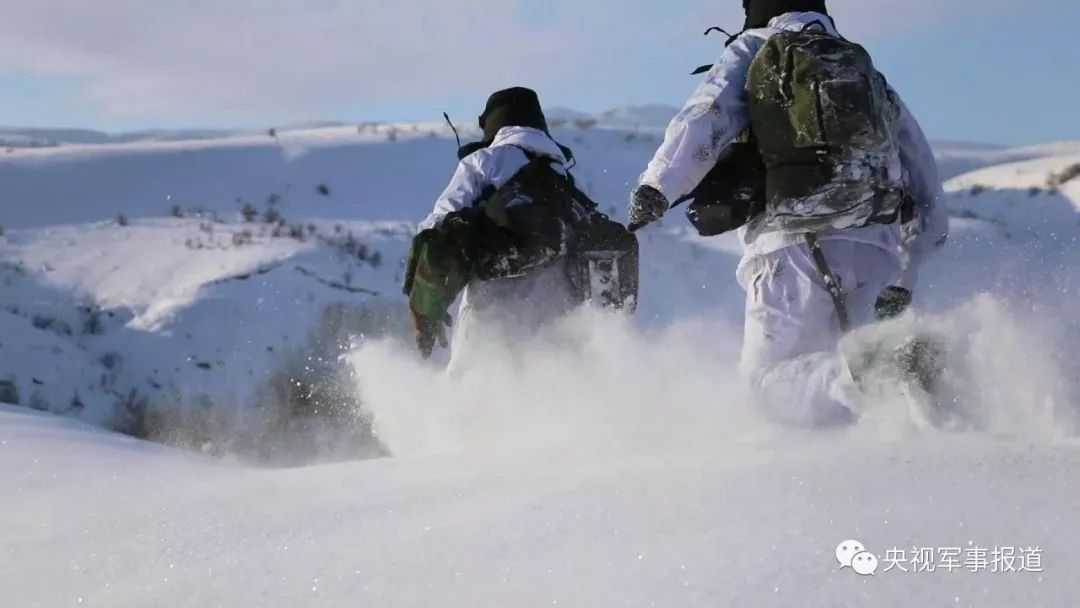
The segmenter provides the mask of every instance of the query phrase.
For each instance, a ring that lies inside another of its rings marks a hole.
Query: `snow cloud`
[[[542,3],[535,0],[228,0],[97,0],[93,2],[0,0],[0,72],[73,80],[83,101],[99,107],[106,116],[184,116],[235,119],[247,116],[316,116],[346,107],[416,101],[487,89],[515,81],[524,73],[539,86],[556,81],[585,84],[609,69],[615,57],[639,64],[658,46],[671,48],[711,23],[739,24],[742,12],[735,1],[689,0],[661,7],[645,0],[554,0]],[[1010,4],[1005,0],[908,0],[901,15],[885,0],[833,0],[834,10],[849,31],[888,36],[972,10],[987,11]]]

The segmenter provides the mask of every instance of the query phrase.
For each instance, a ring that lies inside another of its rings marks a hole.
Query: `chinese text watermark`
[[[1042,556],[1043,552],[1041,546],[1003,546],[983,547],[970,543],[967,547],[951,546],[902,548],[898,547],[889,548],[882,557],[867,550],[860,541],[849,540],[838,544],[835,554],[841,569],[849,567],[857,574],[867,576],[892,572],[907,573],[947,573],[966,572],[974,574],[985,572],[999,574],[1034,572],[1043,572]]]

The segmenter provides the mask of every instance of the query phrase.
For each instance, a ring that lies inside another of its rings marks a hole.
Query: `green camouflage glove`
[[[409,297],[409,307],[416,341],[423,357],[429,357],[436,342],[444,347],[448,344],[445,327],[450,324],[449,308],[471,279],[472,262],[468,253],[470,244],[470,225],[462,218],[451,216],[438,228],[422,232],[415,237],[409,256],[403,293]]]
[[[410,308],[410,319],[413,327],[414,340],[424,360],[430,357],[436,343],[443,348],[447,348],[449,343],[445,329],[450,325],[450,318],[448,314],[441,318],[432,318],[421,315]]]

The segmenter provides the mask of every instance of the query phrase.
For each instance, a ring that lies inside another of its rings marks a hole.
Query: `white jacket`
[[[578,303],[568,279],[565,265],[562,261],[519,277],[490,281],[473,280],[466,286],[455,325],[449,369],[452,374],[462,373],[474,365],[476,359],[491,356],[492,348],[521,343],[574,308]],[[516,126],[500,128],[490,147],[477,151],[462,159],[449,185],[437,200],[433,212],[418,226],[422,230],[437,227],[449,213],[476,204],[486,189],[497,189],[509,181],[529,161],[522,149],[559,161],[554,167],[564,173],[567,160],[559,146],[544,132],[536,129]]]
[[[559,168],[568,162],[562,151],[553,139],[541,130],[527,127],[510,126],[500,129],[489,147],[479,150],[462,159],[448,186],[437,200],[433,211],[419,226],[420,231],[438,226],[449,213],[474,205],[486,188],[499,188],[507,182],[529,161],[522,149],[556,160],[561,165],[552,165],[558,170],[565,173],[565,168]]]
[[[831,35],[839,36],[828,16],[814,12],[791,12],[772,19],[766,28],[746,30],[731,43],[686,105],[668,126],[664,141],[638,182],[660,190],[670,202],[691,192],[714,166],[728,147],[750,124],[745,89],[751,64],[770,37],[785,30],[797,31],[816,21],[822,23]],[[821,232],[820,240],[841,239],[868,243],[895,253],[904,263],[905,275],[900,284],[910,289],[914,286],[917,268],[925,256],[945,241],[949,223],[942,201],[943,193],[932,151],[917,122],[901,101],[900,153],[910,192],[917,203],[918,219],[902,229],[897,225],[872,225],[856,229]],[[740,272],[748,260],[803,241],[804,236],[783,233],[760,218],[739,230],[745,255]]]

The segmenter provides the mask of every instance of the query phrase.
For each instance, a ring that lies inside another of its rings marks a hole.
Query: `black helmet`
[[[529,127],[540,130],[550,137],[550,132],[537,93],[531,89],[523,87],[513,87],[495,92],[489,98],[483,112],[478,119],[478,125],[484,131],[481,141],[468,144],[460,148],[458,154],[459,159],[492,144],[499,130],[509,126]],[[573,158],[572,151],[567,147],[558,145],[568,160]]]
[[[479,125],[484,134],[483,141],[490,142],[494,140],[496,134],[501,128],[509,126],[531,127],[548,133],[548,126],[536,92],[530,89],[522,87],[514,87],[495,92],[489,97],[484,111],[479,118]]]
[[[771,19],[789,12],[817,12],[828,15],[825,0],[743,0],[743,7],[746,14],[746,20],[745,29],[752,29],[766,27]]]

